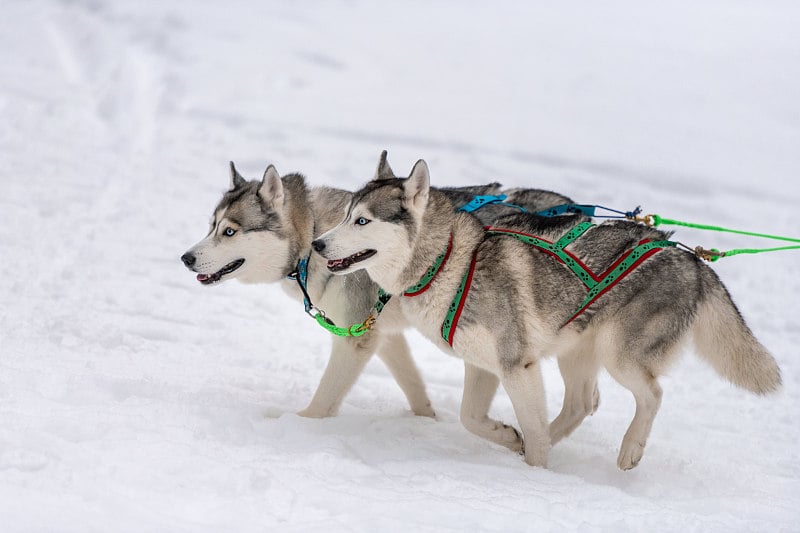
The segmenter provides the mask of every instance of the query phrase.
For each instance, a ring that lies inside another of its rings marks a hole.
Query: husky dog
[[[269,166],[260,182],[243,179],[231,162],[229,189],[215,208],[207,236],[185,253],[181,258],[186,267],[195,272],[200,283],[210,285],[233,278],[248,283],[265,283],[280,282],[287,293],[302,302],[303,296],[296,281],[289,278],[290,273],[296,272],[299,261],[309,256],[313,239],[339,222],[352,198],[352,193],[327,187],[308,188],[302,175],[290,174],[281,178],[273,165]],[[389,302],[375,328],[360,337],[334,337],[330,358],[319,385],[309,405],[298,414],[309,417],[328,417],[336,414],[344,398],[373,353],[377,353],[387,366],[403,391],[414,413],[423,416],[435,416],[431,404],[402,332],[405,322],[399,312],[397,302]],[[347,325],[360,322],[370,314],[379,289],[363,271],[344,276],[332,276],[322,258],[313,254],[308,261],[307,291],[315,305],[324,310],[335,323]],[[555,193],[532,189],[506,191],[511,202],[536,210],[570,202],[569,198]],[[468,203],[476,195],[497,194],[500,186],[495,183],[484,186],[442,189],[443,193],[458,206]],[[464,402],[463,418],[484,420],[494,393],[493,388],[486,398]],[[480,211],[489,220],[517,210],[504,205],[491,205]],[[384,150],[376,172],[383,179],[395,179]],[[513,429],[491,421],[508,434],[512,449],[519,441]]]
[[[622,221],[581,225],[582,236],[573,224],[522,214],[504,218],[502,230],[487,232],[479,221],[468,214],[454,212],[447,198],[429,186],[428,166],[420,159],[407,179],[376,179],[354,194],[344,221],[312,242],[313,248],[326,259],[330,272],[349,275],[363,269],[387,292],[398,295],[404,316],[423,334],[447,352],[463,358],[468,369],[477,368],[496,374],[508,393],[524,438],[524,457],[527,464],[545,467],[549,446],[573,431],[596,406],[596,376],[601,365],[635,397],[636,411],[621,444],[617,465],[624,470],[635,467],[640,460],[663,394],[656,378],[665,371],[687,340],[693,337],[698,354],[730,382],[761,395],[777,390],[782,382],[776,361],[753,336],[715,272],[694,255],[671,245],[667,234],[634,222]],[[616,272],[620,257],[661,245],[647,257],[586,307],[587,289],[577,272]],[[540,360],[551,352],[557,354],[565,384],[565,401],[561,412],[548,428]],[[428,284],[424,292],[409,293],[408,287],[422,279]],[[544,245],[532,246],[507,233],[514,231]],[[546,243],[564,243],[559,251]],[[446,262],[437,261],[446,252]]]

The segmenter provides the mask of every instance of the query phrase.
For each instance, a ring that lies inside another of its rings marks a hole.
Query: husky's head
[[[298,252],[298,238],[290,238],[295,232],[288,231],[291,225],[287,194],[289,186],[304,187],[302,175],[289,175],[283,181],[273,165],[269,165],[261,180],[246,181],[230,162],[230,187],[214,210],[208,235],[184,254],[181,259],[187,268],[197,273],[197,280],[206,286],[223,280],[236,278],[247,283],[278,281],[293,269],[293,264]]]
[[[410,260],[415,238],[427,206],[430,187],[428,167],[424,160],[419,160],[414,166],[408,178],[396,178],[386,160],[385,150],[381,156],[374,178],[362,189],[355,193],[344,220],[340,224],[313,241],[312,248],[328,260],[327,267],[334,274],[344,274],[365,268],[374,280],[379,280],[387,275],[394,278]]]

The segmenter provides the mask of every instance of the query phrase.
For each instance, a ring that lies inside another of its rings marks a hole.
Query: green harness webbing
[[[431,283],[440,270],[444,265],[449,257],[452,246],[452,233],[451,235],[447,247],[442,253],[438,255],[431,267],[428,269],[419,282],[407,288],[402,294],[403,296],[414,297],[424,292],[429,288]]]
[[[513,230],[487,227],[486,236],[499,235],[511,236],[524,243],[535,247],[553,256],[568,267],[585,286],[588,292],[586,297],[576,311],[561,327],[566,326],[580,315],[597,299],[648,258],[664,248],[677,246],[677,243],[667,240],[651,241],[647,240],[641,241],[633,248],[626,252],[604,272],[598,275],[593,272],[579,259],[563,249],[596,225],[583,221],[554,243],[538,237]],[[442,328],[442,338],[452,346],[454,334],[470,288],[476,260],[477,250],[449,307]]]
[[[590,288],[594,285],[592,276],[582,263],[563,249],[595,225],[590,222],[584,222],[577,225],[556,242],[552,243],[543,239],[512,230],[497,228],[487,228],[486,235],[509,235],[527,244],[538,248],[555,256],[563,263],[570,268],[573,272],[586,286]]]

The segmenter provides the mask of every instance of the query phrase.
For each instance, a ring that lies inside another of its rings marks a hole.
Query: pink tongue
[[[210,276],[203,274],[198,274],[196,278],[197,280],[201,282],[207,280]]]
[[[344,259],[339,259],[335,260],[329,260],[327,266],[330,267],[334,267],[340,265],[344,263]]]

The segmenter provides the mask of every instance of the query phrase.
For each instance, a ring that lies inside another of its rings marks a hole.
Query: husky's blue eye
[[[355,223],[358,225],[362,225],[362,226],[367,224],[371,221],[363,217],[359,217],[356,221]]]
[[[232,228],[229,227],[225,229],[224,234],[225,235],[229,237],[234,235],[236,232],[236,230]]]

